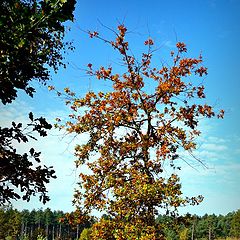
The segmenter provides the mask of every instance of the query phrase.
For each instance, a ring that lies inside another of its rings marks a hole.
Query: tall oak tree
[[[223,118],[224,110],[217,115],[212,107],[205,103],[204,85],[201,80],[207,73],[207,69],[202,64],[202,57],[194,58],[186,57],[187,48],[185,44],[181,42],[176,43],[176,51],[171,53],[171,65],[161,65],[155,68],[152,58],[154,51],[154,41],[150,38],[145,41],[146,51],[140,60],[136,59],[129,49],[129,44],[126,40],[127,28],[123,25],[119,25],[117,31],[113,31],[115,35],[115,40],[107,40],[96,32],[89,32],[90,38],[96,38],[106,43],[120,54],[125,71],[121,73],[117,72],[110,66],[97,69],[89,62],[86,73],[90,76],[109,83],[112,87],[112,91],[88,92],[83,98],[78,98],[69,88],[65,88],[65,93],[69,96],[66,102],[72,110],[69,121],[61,123],[59,118],[58,128],[65,128],[67,132],[77,134],[88,133],[89,138],[87,143],[75,146],[76,166],[86,165],[90,171],[80,173],[79,189],[76,190],[74,197],[74,204],[87,213],[91,213],[94,209],[106,212],[110,218],[103,218],[92,226],[91,239],[164,239],[161,223],[154,221],[159,209],[173,216],[177,216],[178,207],[190,204],[194,205],[200,203],[204,197],[183,197],[180,180],[176,170],[178,166],[177,162],[182,151],[187,151],[191,156],[196,148],[196,139],[200,134],[198,127],[200,119],[216,117]],[[172,174],[167,176],[163,169],[167,162],[173,169]]]

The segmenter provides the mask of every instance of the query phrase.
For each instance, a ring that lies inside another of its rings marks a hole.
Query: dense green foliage
[[[69,213],[65,213],[62,211],[52,211],[48,208],[44,210],[40,209],[31,211],[27,210],[19,211],[10,207],[0,209],[0,239],[4,239],[12,237],[12,239],[16,239],[18,237],[22,239],[37,239],[37,236],[42,236],[48,239],[74,239],[79,238],[83,240],[87,240],[90,239],[89,235],[91,231],[91,227],[94,222],[93,217],[86,222],[79,221],[76,217],[77,216],[76,212]],[[192,215],[187,214],[186,216],[181,218],[179,224],[175,224],[178,219],[175,219],[168,216],[159,215],[156,220],[163,226],[163,230],[166,240],[185,240],[196,239],[200,240],[219,239],[239,239],[240,227],[240,210],[235,212],[231,212],[224,216],[222,215],[205,215],[201,217],[196,215]],[[71,220],[75,215],[75,220],[70,222],[66,220],[66,216]],[[102,216],[106,220],[108,216]]]
[[[57,68],[64,65],[63,61],[62,51],[68,46],[63,40],[65,29],[63,23],[68,20],[73,20],[73,13],[75,0],[48,0],[38,1],[30,0],[26,1],[20,0],[4,0],[0,2],[0,25],[1,29],[0,42],[0,98],[3,104],[12,102],[17,96],[17,90],[22,89],[32,97],[35,90],[30,84],[31,80],[36,79],[43,83],[50,79],[49,67],[53,68],[56,72]]]

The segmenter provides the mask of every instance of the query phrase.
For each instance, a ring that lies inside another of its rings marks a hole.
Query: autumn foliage
[[[217,115],[211,106],[202,101],[205,97],[204,89],[201,78],[207,74],[207,69],[202,64],[202,57],[194,58],[186,58],[187,46],[181,42],[176,43],[176,51],[170,54],[172,62],[171,66],[152,67],[152,57],[154,50],[154,41],[150,38],[145,41],[146,52],[142,54],[142,59],[136,59],[129,49],[129,44],[126,40],[127,28],[121,24],[115,32],[116,38],[112,41],[102,38],[98,32],[89,32],[90,38],[96,38],[103,41],[119,52],[125,68],[125,72],[117,74],[111,66],[97,69],[89,62],[87,72],[89,76],[111,83],[112,91],[108,92],[88,92],[83,98],[79,98],[66,87],[65,92],[69,97],[67,103],[73,111],[70,115],[70,120],[64,123],[59,119],[58,127],[67,129],[67,132],[77,134],[88,133],[89,137],[87,143],[75,146],[76,166],[86,165],[89,169],[88,173],[84,172],[80,173],[79,189],[75,191],[74,200],[75,205],[82,208],[88,213],[95,209],[106,212],[109,216],[108,220],[103,218],[92,226],[91,239],[163,239],[161,224],[156,223],[155,219],[159,209],[173,216],[177,216],[177,208],[181,206],[198,204],[203,200],[202,196],[194,197],[186,197],[182,195],[180,180],[176,172],[179,167],[175,164],[179,158],[182,150],[187,151],[191,156],[196,148],[196,137],[200,135],[198,128],[199,120],[203,118],[223,117],[223,110]],[[168,175],[163,170],[167,163],[172,169],[172,174]]]

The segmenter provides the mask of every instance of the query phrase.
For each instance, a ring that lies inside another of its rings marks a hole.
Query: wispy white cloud
[[[32,107],[28,106],[24,101],[19,100],[14,102],[10,105],[3,105],[1,102],[0,105],[1,115],[0,120],[0,124],[2,127],[6,127],[10,126],[12,121],[21,122],[24,124],[25,123],[26,123],[28,117],[28,113],[32,111],[33,110]]]
[[[226,145],[214,143],[204,143],[201,147],[201,149],[204,149],[206,151],[210,151],[214,152],[218,151],[216,152],[222,151],[220,152],[225,151],[229,148],[226,146]]]
[[[176,44],[171,41],[172,40],[168,40],[164,42],[163,45],[168,48],[172,50],[176,48]]]
[[[228,139],[226,139],[219,137],[213,136],[209,136],[208,139],[209,142],[219,144],[220,143],[224,143],[228,142]]]

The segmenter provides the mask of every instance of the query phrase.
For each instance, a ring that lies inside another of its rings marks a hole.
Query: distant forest
[[[95,221],[94,217],[90,217],[87,221],[81,222],[80,218],[77,211],[69,213],[65,213],[62,211],[53,211],[48,208],[44,210],[40,209],[31,211],[27,210],[20,211],[11,207],[0,207],[0,239],[13,240],[13,239],[26,240],[45,240],[76,239],[85,240],[90,239],[86,233],[90,231],[92,225]],[[229,239],[240,239],[240,210],[233,212],[231,212],[224,216],[212,214],[210,215],[206,214],[203,216],[192,215],[188,214],[181,218],[179,224],[175,224],[178,219],[163,215],[159,215],[156,220],[162,224],[164,231],[167,240],[192,240]],[[103,215],[102,218],[108,218],[108,215]]]

